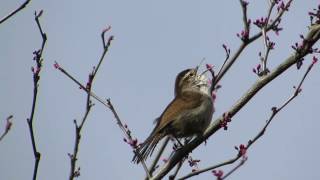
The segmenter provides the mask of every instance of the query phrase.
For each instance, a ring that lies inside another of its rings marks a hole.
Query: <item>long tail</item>
[[[158,143],[164,136],[162,133],[152,133],[140,146],[135,152],[135,154],[132,160],[134,162],[138,164],[141,160],[145,160],[148,156],[152,154],[155,148]]]

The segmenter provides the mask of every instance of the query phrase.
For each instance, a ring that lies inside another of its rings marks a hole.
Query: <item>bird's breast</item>
[[[185,137],[192,136],[198,134],[202,134],[209,125],[211,121],[213,112],[213,104],[210,96],[202,96],[201,98],[201,102],[197,107],[190,109],[184,111],[178,118],[178,120],[173,121],[172,126],[173,130],[173,134],[177,137]]]

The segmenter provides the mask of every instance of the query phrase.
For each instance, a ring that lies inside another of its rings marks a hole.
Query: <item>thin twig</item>
[[[108,103],[101,98],[99,98],[96,94],[91,91],[88,90],[86,86],[82,85],[78,80],[71,75],[63,68],[56,62],[54,63],[55,68],[59,70],[68,77],[80,87],[80,89],[84,90],[87,93],[92,97],[104,105],[104,106],[109,107]],[[112,36],[110,36],[106,45],[105,41],[105,36],[104,36],[106,31],[110,30],[111,27],[110,26],[102,32],[101,36],[103,44],[103,51],[98,64],[96,68],[94,68],[92,75],[92,79],[93,77],[94,78],[101,65],[103,60],[105,56],[108,51],[110,44],[111,46],[111,41],[112,41],[114,37]],[[90,80],[92,81],[94,79]]]
[[[230,49],[228,49],[226,45],[223,45],[223,47],[226,53],[226,57],[221,67],[218,72],[213,86],[217,85],[220,80],[225,72],[225,67],[227,64],[227,62],[229,62],[228,65],[229,66],[231,67],[233,63],[238,57],[244,49],[246,47],[247,43],[245,42],[243,42],[240,46],[237,51],[233,56],[230,62],[228,61],[230,57]],[[244,31],[248,33],[249,33],[250,29],[250,25],[248,21],[247,14],[247,2],[242,1],[244,0],[239,0],[241,6],[242,12]],[[224,72],[223,74],[221,73]],[[228,70],[228,67],[227,68]]]
[[[74,120],[75,130],[75,143],[74,147],[73,154],[68,154],[70,158],[70,162],[71,166],[70,167],[70,171],[69,180],[71,180],[75,178],[76,177],[80,176],[80,168],[79,166],[76,170],[76,162],[78,159],[77,157],[78,153],[81,136],[81,131],[85,121],[87,121],[86,120],[91,109],[92,105],[90,102],[90,96],[88,93],[86,105],[86,109],[85,113],[83,117],[80,125],[78,125],[76,120]]]
[[[68,154],[70,158],[70,165],[71,163],[70,169],[69,180],[72,180],[77,177],[80,176],[80,167],[77,167],[76,162],[78,158],[79,157],[77,157],[80,144],[81,136],[81,131],[87,119],[89,113],[93,105],[90,98],[91,96],[96,97],[91,91],[94,79],[107,52],[113,38],[111,35],[109,39],[106,47],[105,42],[105,40],[104,35],[106,31],[103,31],[102,34],[103,47],[103,51],[101,56],[98,62],[98,64],[96,68],[94,67],[92,72],[89,75],[88,81],[86,87],[68,73],[56,63],[55,66],[57,68],[66,75],[79,85],[81,89],[85,90],[87,92],[86,105],[86,110],[81,122],[79,126],[76,120],[74,120],[75,130],[75,140],[74,149],[72,154]]]
[[[295,90],[292,96],[287,100],[278,108],[273,107],[271,116],[269,118],[266,123],[263,127],[251,141],[250,139],[245,147],[247,151],[259,138],[263,136],[267,128],[278,112],[279,112],[290,103],[293,99],[297,97],[301,91],[301,89],[302,85],[305,80],[305,79],[311,70],[315,63],[316,62],[312,62],[309,66]],[[232,164],[238,160],[239,158],[243,157],[242,154],[237,153],[237,156],[227,161],[196,171],[188,174],[178,179],[181,180],[187,179],[189,178],[214,169],[227,165]],[[241,161],[238,165],[223,177],[221,178],[224,179],[227,177],[235,171],[241,166],[242,166],[244,162],[242,162],[242,161],[247,159],[245,158],[241,160]]]
[[[42,56],[43,50],[46,43],[47,39],[46,33],[43,32],[39,19],[43,13],[43,10],[41,10],[37,15],[37,12],[34,13],[35,17],[35,20],[37,24],[39,30],[42,38],[43,40],[41,46],[41,50],[39,55],[40,55],[41,58]]]
[[[313,46],[320,38],[320,25],[313,25],[310,29],[305,39],[305,43],[301,47],[297,53],[297,51],[290,56],[280,64],[271,72],[267,75],[263,77],[258,79],[238,101],[229,109],[228,114],[229,118],[231,118],[251,100],[260,90],[277,77],[284,72],[302,58],[309,54]],[[214,121],[209,126],[204,133],[202,137],[197,137],[176,152],[161,168],[153,177],[153,180],[162,178],[183,158],[202,143],[208,138],[220,129],[221,129],[221,122],[223,122],[225,118],[224,116],[220,116]]]
[[[224,69],[225,66],[230,57],[230,49],[224,44],[223,43],[223,47],[225,51],[226,56],[224,61],[220,69],[219,70],[219,71],[216,76],[217,77],[220,76],[222,69]],[[213,87],[214,89],[217,84],[216,83],[216,78],[215,79],[212,84],[213,84]]]
[[[87,91],[89,90],[71,75],[62,67],[56,62],[54,65],[57,69],[69,78],[78,85],[81,87],[79,88],[83,90],[87,93],[92,97],[109,109],[114,115],[117,123],[120,128],[124,133],[127,136],[125,137],[131,141],[133,141],[133,138],[132,138],[130,133],[128,133],[122,122],[119,117],[112,104],[110,99],[104,100],[91,91]],[[146,172],[150,172],[149,171],[144,161],[141,161],[144,168]],[[151,177],[149,173],[147,173],[149,179]],[[138,153],[135,151],[134,149],[134,153]]]
[[[221,178],[221,180],[225,179],[237,170],[242,166],[244,165],[247,160],[247,158],[243,158],[238,165],[233,168]]]
[[[221,163],[217,164],[213,166],[208,167],[200,170],[195,171],[184,176],[180,178],[178,178],[178,180],[182,180],[187,179],[193,176],[200,174],[204,172],[208,172],[207,171],[215,169],[226,165],[231,164],[237,161],[240,157],[236,156],[236,157],[231,159],[227,161],[225,161]]]
[[[157,156],[156,154],[155,158],[152,163],[149,169],[149,173],[151,176],[156,169],[156,166],[159,161],[159,160],[165,149],[165,148],[167,145],[170,139],[170,137],[166,137],[162,145],[157,153]]]
[[[307,69],[298,85],[295,90],[292,96],[284,103],[280,106],[280,108],[273,107],[272,110],[272,114],[268,120],[267,121],[265,125],[261,130],[253,139],[248,142],[247,147],[248,148],[262,136],[265,132],[267,128],[277,113],[278,113],[284,108],[294,99],[298,96],[301,91],[301,89],[302,85],[305,80],[305,79],[311,70],[314,65],[314,63],[311,63]]]
[[[244,29],[247,33],[248,32],[250,31],[250,27],[249,27],[250,25],[248,21],[247,14],[247,9],[248,3],[243,0],[238,0],[240,1],[241,9],[242,7],[243,21]]]
[[[21,10],[25,8],[26,6],[31,0],[26,0],[23,4],[18,7],[17,9],[10,13],[0,20],[0,24],[1,24],[17,13]]]
[[[118,125],[125,135],[129,142],[136,142],[131,135],[131,131],[128,131],[123,124],[121,120],[112,103],[110,99],[107,99],[108,106],[111,111],[114,115]],[[137,147],[132,147],[134,148],[133,153],[139,155],[137,156],[141,159],[141,163],[146,173],[148,179],[151,179],[151,175],[150,174],[147,166],[145,162],[141,156],[137,150],[136,152]],[[134,145],[132,146],[137,146],[135,145]]]
[[[114,36],[110,36],[107,42],[107,43],[106,45],[105,33],[111,29],[111,26],[108,26],[107,28],[102,31],[101,36],[102,41],[103,45],[103,52],[100,59],[96,69],[93,74],[94,78],[95,76],[95,75],[97,72],[99,68],[102,63],[103,60],[105,56],[108,51],[111,44],[111,42],[114,38]]]
[[[54,63],[56,64],[54,64],[57,69],[69,78],[79,86],[80,88],[81,89],[87,93],[89,93],[91,97],[92,97],[98,101],[99,102],[103,104],[104,106],[109,107],[109,106],[106,101],[105,101],[101,98],[97,96],[94,92],[90,91],[90,93],[87,88],[83,85],[76,79],[71,75],[62,67],[56,62]]]
[[[173,174],[169,176],[169,180],[174,180],[175,179],[183,164],[185,160],[184,158],[182,161],[180,161],[178,165],[177,165],[175,170]]]
[[[10,130],[12,126],[12,121],[11,120],[13,117],[13,115],[11,115],[6,118],[6,123],[5,130],[1,136],[0,135],[0,140],[1,142],[3,138],[7,135]]]
[[[90,90],[90,91],[76,79],[71,75],[63,68],[56,62],[55,61],[54,67],[71,79],[71,80],[81,87],[79,88],[85,91],[85,92],[102,104],[110,110],[114,115],[118,125],[120,128],[124,133],[129,141],[134,141],[129,131],[127,131],[124,125],[120,119],[112,104],[110,99],[107,99],[106,101],[99,97],[94,93]],[[104,50],[101,57],[97,67],[96,69],[95,67],[91,75],[93,76],[92,79],[93,79],[103,60],[114,37],[110,36],[106,44],[104,37],[105,33],[105,32],[109,30],[110,29],[109,27],[103,31],[101,35],[103,44]],[[149,179],[151,178],[149,171],[146,165],[145,161],[141,161],[144,169]],[[134,154],[138,153],[134,148]],[[138,156],[140,156],[139,153]]]
[[[33,92],[33,99],[30,117],[27,120],[28,125],[31,138],[33,151],[35,159],[34,169],[33,176],[33,180],[35,180],[37,177],[38,168],[41,156],[41,153],[37,150],[33,126],[33,120],[36,106],[37,96],[39,84],[40,77],[40,73],[42,66],[43,59],[42,57],[42,53],[44,49],[47,40],[46,35],[42,30],[39,20],[40,16],[42,15],[43,11],[41,10],[38,15],[36,11],[35,14],[35,20],[40,31],[41,36],[42,38],[42,42],[41,49],[37,51],[34,52],[34,59],[36,63],[36,68],[32,67],[33,75],[33,83],[34,87]]]
[[[287,10],[288,12],[288,8],[292,5],[290,4],[294,1],[293,0],[289,0],[286,4],[284,9],[280,9],[280,10],[277,15],[274,19],[272,23],[267,26],[266,31],[267,32],[271,30],[278,24],[276,23],[279,23],[283,15]],[[247,41],[252,42],[261,37],[262,36],[262,32],[261,31],[256,34],[252,36],[251,37],[251,38]]]
[[[262,32],[261,31],[256,34],[252,36],[246,41],[244,42],[243,40],[242,42],[238,49],[228,61],[224,67],[216,78],[216,82],[214,83],[218,84],[227,71],[228,71],[233,64],[238,58],[239,56],[246,47],[248,45],[262,36]],[[286,10],[285,9],[281,9],[276,17],[272,23],[266,28],[266,32],[267,32],[272,29],[281,18]],[[294,0],[289,0],[286,6],[289,7],[291,3]]]
[[[262,64],[262,74],[260,75],[266,75],[268,72],[267,63],[268,57],[270,50],[270,48],[268,44],[268,38],[266,29],[267,29],[270,19],[271,14],[273,9],[275,5],[275,1],[272,0],[272,1],[269,8],[265,23],[263,27],[261,29],[263,45],[264,45],[264,56],[265,57],[261,58]]]
[[[302,78],[299,83],[291,97],[283,103],[280,107],[280,108],[273,107],[272,109],[272,113],[271,115],[264,126],[263,127],[253,139],[248,141],[246,148],[247,149],[248,149],[260,138],[264,135],[268,127],[276,115],[290,103],[294,99],[301,93],[301,88],[307,76],[311,70],[315,63],[316,62],[312,62],[308,67]],[[239,164],[222,178],[223,179],[224,179],[230,175],[243,165],[243,159]]]

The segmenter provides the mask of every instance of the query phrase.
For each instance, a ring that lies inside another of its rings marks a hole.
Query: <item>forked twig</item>
[[[57,62],[53,65],[62,72],[79,85],[81,89],[85,90],[87,92],[86,105],[86,110],[84,115],[79,126],[76,120],[74,120],[75,130],[75,142],[72,154],[68,154],[70,158],[70,165],[71,163],[70,169],[69,180],[72,180],[77,177],[80,176],[80,167],[77,167],[76,162],[79,158],[77,157],[80,144],[81,136],[81,131],[87,119],[89,113],[93,105],[90,96],[98,98],[98,100],[102,101],[101,99],[94,95],[91,91],[94,79],[102,63],[110,45],[111,45],[111,41],[113,40],[113,36],[110,36],[106,46],[105,44],[105,40],[104,35],[106,31],[110,30],[110,25],[108,29],[103,31],[102,33],[103,47],[103,51],[98,63],[97,67],[94,67],[92,71],[89,75],[89,76],[86,87],[83,85],[77,80],[63,69],[63,68],[59,66]]]
[[[237,112],[245,106],[257,93],[269,83],[291,67],[293,65],[302,58],[309,54],[311,52],[310,50],[314,45],[320,38],[320,25],[313,25],[309,30],[309,31],[305,37],[304,42],[305,42],[299,49],[299,50],[292,54],[276,67],[268,74],[257,80],[239,99],[227,112],[228,116],[230,119],[237,114]],[[157,180],[163,178],[180,160],[206,140],[209,137],[215,133],[222,128],[221,123],[225,118],[223,115],[216,118],[205,131],[202,137],[197,137],[192,140],[186,145],[174,154],[160,169],[154,176],[153,174],[152,180]]]
[[[39,13],[35,12],[35,20],[39,29],[42,38],[42,42],[41,49],[38,50],[33,53],[34,55],[34,60],[36,63],[36,68],[32,67],[31,69],[33,73],[33,83],[34,87],[33,92],[33,99],[30,117],[27,120],[28,125],[31,138],[32,146],[35,160],[33,176],[33,180],[35,180],[37,176],[38,168],[41,156],[41,153],[37,150],[35,138],[34,134],[33,123],[34,115],[36,106],[38,89],[39,86],[40,74],[41,69],[43,60],[42,55],[47,39],[46,34],[43,32],[39,19],[43,12],[42,9]]]
[[[245,146],[244,147],[246,152],[260,137],[262,137],[263,136],[267,128],[270,124],[276,115],[278,113],[285,107],[295,98],[298,96],[301,91],[301,88],[304,81],[314,65],[317,61],[318,60],[314,57],[312,62],[307,69],[295,90],[292,96],[281,105],[280,108],[273,107],[272,109],[272,113],[268,120],[267,120],[265,125],[262,128],[257,134],[255,137],[248,141],[247,145]],[[178,179],[181,180],[187,179],[189,178],[214,169],[227,165],[232,164],[238,160],[239,158],[243,157],[243,153],[238,153],[237,156],[231,159],[215,165],[190,173]],[[244,162],[241,162],[245,159],[243,159],[240,163],[228,173],[220,179],[224,179],[227,177],[235,171],[241,166],[242,166]]]
[[[120,128],[124,133],[127,139],[131,142],[135,142],[135,139],[133,139],[130,133],[125,127],[118,115],[112,104],[110,99],[104,100],[98,96],[93,92],[82,84],[75,78],[63,68],[56,62],[55,61],[54,67],[57,69],[69,78],[78,85],[79,85],[80,89],[81,89],[87,93],[89,97],[92,97],[109,109],[114,115],[118,125]],[[102,63],[102,61],[104,58],[111,44],[111,41],[115,38],[111,35],[107,41],[105,39],[105,32],[107,32],[110,28],[110,26],[104,30],[101,35],[103,44],[103,52],[96,69],[95,67],[91,75],[93,81],[93,76],[94,78],[97,72],[97,71]],[[141,161],[148,178],[151,178],[149,171],[144,161]],[[134,148],[134,153],[137,153],[135,149]],[[90,81],[89,84],[91,86]]]

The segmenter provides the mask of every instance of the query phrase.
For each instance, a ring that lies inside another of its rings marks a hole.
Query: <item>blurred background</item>
[[[235,35],[243,29],[240,3],[236,1],[215,1],[203,0],[199,1],[139,0],[135,1],[107,0],[78,1],[74,0],[39,1],[35,0],[11,19],[0,25],[0,74],[1,88],[0,129],[3,133],[6,117],[13,113],[13,127],[7,135],[0,143],[0,179],[7,180],[32,179],[34,160],[30,137],[26,119],[30,114],[33,90],[33,82],[31,68],[34,64],[32,52],[40,48],[42,40],[34,18],[34,11],[45,10],[40,20],[48,39],[43,55],[44,61],[40,82],[34,125],[35,134],[38,150],[42,154],[38,172],[38,180],[68,179],[70,164],[68,153],[72,153],[74,144],[74,119],[81,120],[85,110],[86,94],[76,85],[53,67],[55,60],[77,79],[85,84],[92,67],[96,65],[103,50],[100,34],[105,27],[111,24],[112,30],[106,34],[116,36],[95,80],[92,90],[102,98],[110,98],[121,118],[129,127],[135,137],[141,142],[148,136],[153,127],[152,121],[159,116],[173,97],[174,78],[181,70],[195,66],[205,57],[205,63],[214,64],[216,71],[224,61],[225,55],[222,45],[224,43],[231,49],[231,53],[235,52],[241,42]],[[319,117],[320,70],[318,63],[308,76],[303,88],[303,92],[276,117],[264,136],[248,151],[248,160],[244,166],[229,177],[236,180],[245,179],[275,180],[292,179],[320,179],[318,164],[320,160]],[[116,123],[112,113],[98,102],[94,106],[83,129],[77,163],[81,170],[79,179],[141,179],[146,175],[141,165],[134,165],[131,161],[133,155],[131,147],[123,142],[123,135]],[[206,145],[200,145],[192,154],[193,159],[200,159],[199,168],[203,168],[234,157],[237,153],[234,148],[254,137],[271,114],[271,107],[280,105],[290,97],[294,91],[293,86],[299,82],[312,58],[308,56],[303,67],[299,71],[293,67],[260,91],[232,120],[227,131],[222,130],[211,136]],[[259,39],[248,47],[220,83],[222,87],[217,94],[215,118],[228,110],[258,78],[251,70],[259,63],[258,53],[263,50],[263,41]],[[307,32],[307,27],[310,23],[308,14],[313,8],[317,8],[319,0],[293,1],[290,11],[283,16],[281,25],[284,29],[278,37],[273,33],[268,34],[276,44],[269,58],[269,69],[275,67],[293,53],[291,45],[302,40],[298,36]],[[249,1],[248,17],[253,20],[267,15],[268,1]],[[22,1],[7,1],[0,2],[0,18],[4,16],[20,5]],[[192,179],[215,179],[213,175],[209,171]],[[186,162],[177,177],[192,171]],[[235,165],[223,167],[226,172]],[[252,26],[252,34],[260,30]],[[170,147],[163,158],[169,155]]]

